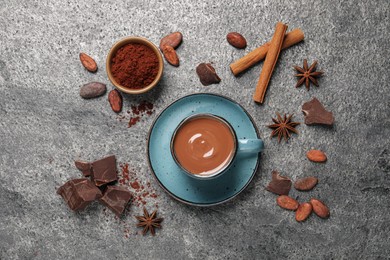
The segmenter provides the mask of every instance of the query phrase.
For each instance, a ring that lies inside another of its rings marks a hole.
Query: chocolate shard
[[[99,160],[93,162],[92,165],[92,179],[96,186],[100,186],[116,181],[117,179],[116,159],[115,155],[111,155]]]
[[[207,86],[212,84],[216,84],[220,82],[221,80],[217,74],[213,66],[209,63],[202,63],[197,66],[196,71],[202,85]]]
[[[84,209],[88,205],[93,201],[102,197],[101,191],[89,180],[85,178],[79,179],[74,179],[67,182],[63,185],[57,190],[57,194],[61,195],[62,197],[68,205],[70,209],[75,211]]]
[[[86,178],[90,176],[92,172],[91,163],[84,161],[80,160],[76,160],[75,163],[76,168],[80,170]]]
[[[271,181],[266,188],[269,191],[279,195],[288,195],[291,188],[292,182],[288,177],[280,176],[278,172],[274,170],[273,172],[272,170],[272,179]]]
[[[119,217],[123,214],[125,210],[127,205],[132,197],[132,195],[130,191],[122,187],[114,186],[108,186],[105,191],[103,197],[99,200],[102,204],[106,206],[112,211]]]
[[[326,110],[324,107],[317,98],[313,98],[312,100],[307,102],[303,104],[302,109],[303,112],[305,116],[305,124],[309,125],[318,124],[329,125],[333,125],[334,121],[333,113]]]

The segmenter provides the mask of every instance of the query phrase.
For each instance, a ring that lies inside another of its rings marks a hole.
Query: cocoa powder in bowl
[[[150,85],[154,81],[158,74],[159,70],[159,60],[154,50],[142,43],[131,42],[119,48],[113,55],[110,62],[110,68],[112,76],[117,83],[126,88],[133,89],[142,89]]]

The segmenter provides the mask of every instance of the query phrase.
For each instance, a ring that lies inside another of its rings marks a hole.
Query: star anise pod
[[[316,77],[322,76],[323,72],[321,71],[316,71],[317,61],[313,61],[315,62],[309,67],[306,59],[304,59],[303,64],[303,68],[296,66],[294,66],[295,70],[299,71],[297,72],[299,73],[294,76],[299,77],[301,77],[297,83],[295,87],[301,86],[304,82],[307,89],[308,91],[310,88],[310,82],[311,82],[318,87],[319,86]]]
[[[292,113],[288,118],[286,114],[285,114],[283,119],[279,113],[276,113],[277,117],[277,119],[272,118],[272,121],[275,123],[267,126],[272,129],[274,129],[273,130],[270,137],[272,138],[272,137],[277,135],[279,144],[283,136],[286,142],[291,136],[290,132],[292,132],[298,134],[298,131],[294,128],[301,123],[298,122],[292,122],[291,119],[293,115]]]
[[[149,230],[154,237],[155,234],[155,228],[161,228],[161,223],[163,220],[163,218],[156,218],[157,212],[157,210],[153,211],[153,213],[149,215],[148,210],[147,212],[146,208],[143,208],[143,211],[144,215],[142,216],[136,216],[136,218],[139,222],[137,225],[137,227],[144,227],[142,234],[145,235]]]

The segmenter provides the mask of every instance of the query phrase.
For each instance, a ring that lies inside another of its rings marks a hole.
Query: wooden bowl
[[[153,43],[146,39],[141,37],[128,37],[122,39],[114,44],[111,48],[107,56],[106,63],[106,69],[109,79],[116,88],[121,91],[128,94],[141,94],[146,92],[152,89],[157,85],[161,78],[163,73],[164,64],[162,56],[159,50]],[[118,49],[125,45],[130,43],[138,43],[147,46],[152,49],[155,53],[158,59],[159,63],[159,67],[158,72],[155,78],[152,83],[145,87],[140,89],[133,89],[126,87],[122,86],[121,84],[116,81],[112,74],[111,69],[111,63],[112,57],[117,53]]]

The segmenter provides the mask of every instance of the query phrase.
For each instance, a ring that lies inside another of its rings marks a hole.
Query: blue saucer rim
[[[147,140],[147,152],[148,164],[154,178],[162,189],[172,197],[176,200],[188,205],[202,207],[209,207],[219,205],[228,202],[236,197],[247,188],[252,181],[259,167],[260,160],[258,157],[257,160],[256,165],[253,171],[251,176],[247,182],[242,188],[229,198],[213,203],[194,203],[183,199],[177,196],[171,192],[161,183],[156,174],[152,166],[150,157],[149,148],[151,134],[157,121],[166,110],[173,105],[181,100],[192,96],[203,95],[208,95],[223,98],[239,106],[246,114],[254,127],[257,137],[260,138],[259,130],[249,112],[237,102],[230,98],[219,94],[213,93],[208,93],[203,92],[197,93],[187,95],[177,99],[165,107],[157,116],[154,120],[149,130]]]

